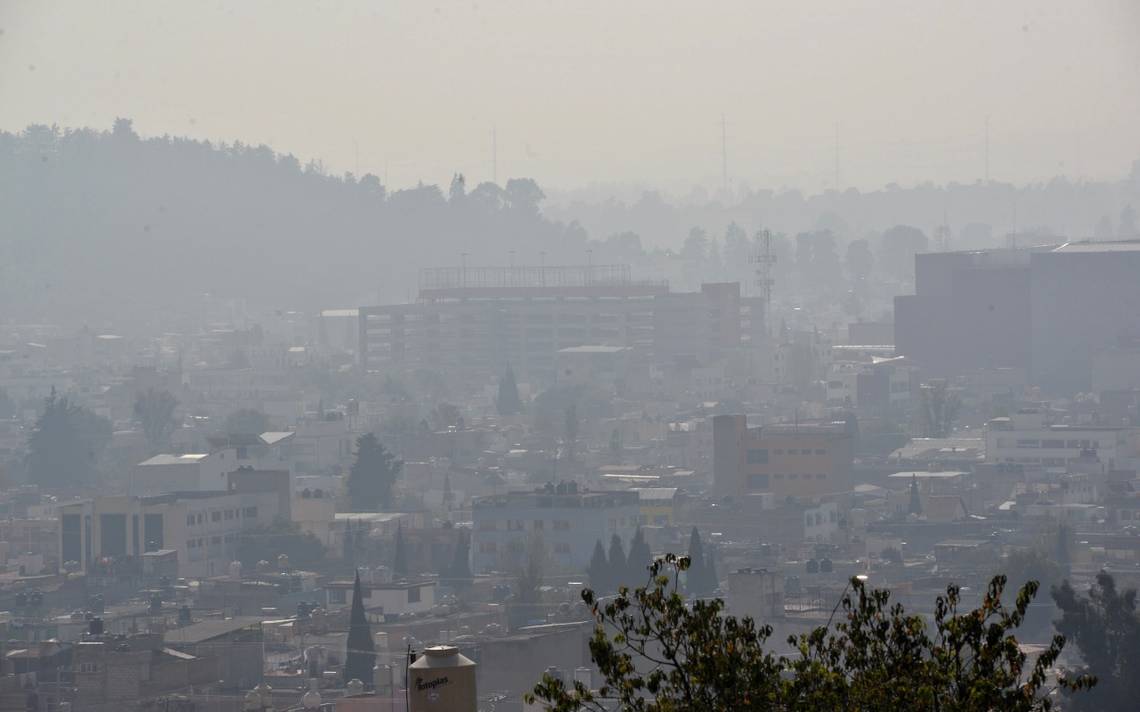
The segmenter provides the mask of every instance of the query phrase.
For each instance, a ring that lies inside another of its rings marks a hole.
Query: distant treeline
[[[111,131],[32,126],[18,134],[0,133],[0,302],[6,317],[96,324],[164,319],[164,329],[174,328],[176,318],[201,316],[206,301],[233,300],[264,308],[313,309],[403,299],[414,292],[419,266],[458,265],[465,251],[473,264],[507,264],[513,250],[520,262],[537,264],[543,252],[549,262],[585,262],[586,233],[578,227],[550,221],[538,212],[543,193],[531,179],[512,179],[503,186],[487,183],[468,187],[458,175],[446,192],[433,184],[389,192],[376,176],[328,176],[318,164],[302,165],[294,156],[277,154],[265,146],[218,144],[173,137],[139,138],[129,120],[119,119]]]
[[[779,269],[789,269],[794,235],[796,270],[828,276],[814,281],[831,285],[839,256],[846,254],[854,272],[870,247],[884,265],[895,256],[882,236],[894,226],[914,226],[929,238],[930,249],[993,246],[1014,228],[1031,241],[1034,235],[1094,236],[1101,239],[1135,236],[1140,195],[1140,161],[1121,182],[1074,182],[1062,179],[1023,188],[998,183],[902,188],[805,196],[797,191],[748,191],[730,200],[671,201],[651,192],[632,202],[611,200],[543,206],[544,193],[531,178],[468,186],[459,174],[446,189],[430,184],[390,192],[374,174],[329,176],[319,163],[302,164],[263,145],[219,144],[174,137],[140,138],[126,119],[118,119],[110,132],[34,125],[17,134],[0,132],[0,319],[164,331],[198,327],[204,318],[223,319],[245,310],[311,310],[413,299],[420,267],[478,265],[628,262],[642,275],[669,277],[690,289],[704,279],[749,279],[748,256],[756,252],[755,229],[765,226],[788,237],[775,243],[775,252],[788,252]],[[943,235],[937,230],[944,218],[951,228]]]

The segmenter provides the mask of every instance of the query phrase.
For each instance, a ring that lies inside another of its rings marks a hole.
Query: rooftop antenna
[[[724,114],[722,113],[722,180],[724,193],[727,201],[729,191],[727,165],[727,144],[726,121]]]
[[[492,171],[493,177],[492,182],[497,185],[498,184],[497,177],[497,128],[493,127],[491,132],[492,146]]]

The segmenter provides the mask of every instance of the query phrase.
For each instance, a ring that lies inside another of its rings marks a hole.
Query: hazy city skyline
[[[714,191],[722,186],[722,125],[724,115],[730,186],[827,190],[835,184],[867,190],[893,183],[972,182],[985,176],[988,118],[990,178],[1021,183],[1063,176],[1109,180],[1125,175],[1140,152],[1140,51],[1132,40],[1140,8],[1129,2],[964,4],[950,7],[908,3],[869,7],[738,3],[701,7],[669,3],[577,4],[259,3],[226,4],[6,2],[0,8],[0,128],[16,132],[31,122],[106,128],[116,116],[129,116],[143,136],[168,134],[258,144],[323,162],[329,172],[373,172],[393,186],[442,183],[460,171],[473,183],[493,178],[492,131],[497,137],[497,178],[528,176],[555,190],[599,183],[647,185],[680,192],[698,184]]]

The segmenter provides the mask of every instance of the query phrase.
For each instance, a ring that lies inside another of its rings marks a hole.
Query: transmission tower
[[[755,275],[755,284],[759,289],[763,297],[764,321],[765,334],[770,334],[770,310],[772,290],[774,284],[773,267],[776,262],[776,256],[771,253],[771,236],[769,230],[765,229],[757,233],[757,238],[760,242],[759,250],[753,255],[751,260],[754,265]]]

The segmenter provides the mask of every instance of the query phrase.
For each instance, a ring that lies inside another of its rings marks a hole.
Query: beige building
[[[178,576],[199,577],[221,575],[235,558],[241,532],[256,526],[268,524],[282,514],[279,493],[275,491],[249,492],[220,491],[170,494],[147,497],[125,496],[108,496],[62,505],[60,511],[59,557],[62,566],[75,561],[83,572],[97,571],[100,560],[122,561],[141,558],[146,552],[176,551]]]

